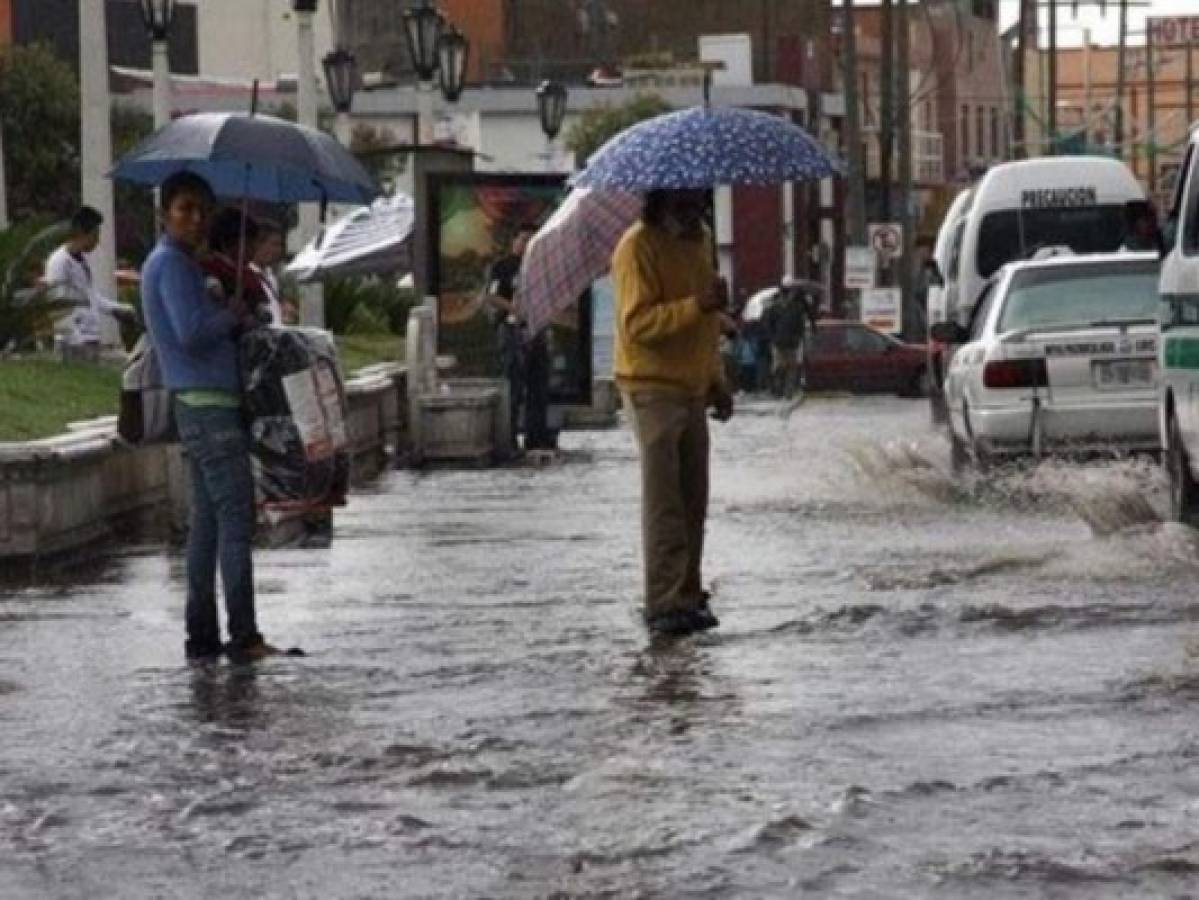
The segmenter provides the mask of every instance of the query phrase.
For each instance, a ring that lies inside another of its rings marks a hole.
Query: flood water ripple
[[[382,897],[1122,898],[1195,896],[1199,882],[1199,732],[1193,722],[1199,687],[1196,533],[1162,522],[1163,482],[1155,468],[1134,460],[1013,466],[984,476],[955,478],[921,402],[817,397],[787,413],[761,402],[715,432],[708,570],[721,629],[673,644],[649,644],[639,620],[638,478],[628,431],[566,434],[564,463],[536,469],[389,474],[338,514],[330,549],[265,551],[257,556],[261,620],[271,639],[303,645],[311,655],[247,668],[190,669],[181,663],[182,565],[176,550],[152,545],[112,548],[86,565],[0,586],[0,898]]]

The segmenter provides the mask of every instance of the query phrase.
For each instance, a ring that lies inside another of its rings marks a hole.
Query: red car
[[[807,364],[807,385],[810,390],[839,390],[863,393],[874,392],[895,393],[906,396],[923,396],[926,392],[928,350],[925,345],[906,343],[866,325],[851,321],[822,319],[818,323]]]

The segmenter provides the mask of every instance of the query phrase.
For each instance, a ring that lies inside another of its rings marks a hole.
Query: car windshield
[[[1115,262],[1083,266],[1074,264],[1020,271],[1013,275],[997,330],[1002,333],[1014,330],[1133,321],[1155,321],[1158,301],[1158,263],[1154,260],[1132,262]]]
[[[1110,252],[1119,249],[1125,232],[1123,205],[1104,205],[1077,208],[1006,210],[989,213],[982,220],[978,240],[977,265],[979,274],[986,279],[1008,262],[1028,258],[1040,247],[1067,246],[1076,253]]]

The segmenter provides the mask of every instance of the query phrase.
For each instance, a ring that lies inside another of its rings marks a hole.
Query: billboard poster
[[[902,329],[902,317],[901,313],[902,299],[901,289],[897,287],[868,288],[861,292],[861,322],[889,334],[899,333]]]
[[[564,176],[553,175],[481,173],[448,173],[430,176],[431,205],[428,273],[430,290],[438,299],[439,325],[439,354],[455,357],[457,375],[501,377],[499,316],[487,299],[493,268],[512,256],[513,241],[522,230],[536,230],[565,195]],[[592,377],[590,303],[586,293],[551,323],[547,331],[550,368],[550,401],[556,404],[589,403]],[[519,307],[519,283],[516,301]]]

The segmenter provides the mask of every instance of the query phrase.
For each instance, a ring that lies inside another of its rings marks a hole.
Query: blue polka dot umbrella
[[[802,128],[777,115],[746,109],[697,107],[662,115],[642,122],[613,137],[593,155],[585,169],[573,178],[574,186],[637,192],[659,189],[706,189],[721,185],[766,185],[790,181],[808,181],[843,174],[842,164]]]

